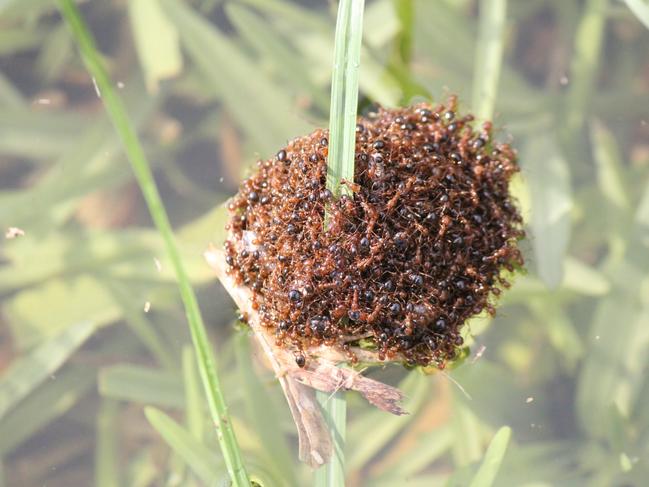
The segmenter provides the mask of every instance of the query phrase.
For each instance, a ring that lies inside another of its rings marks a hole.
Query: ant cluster
[[[326,187],[328,132],[323,129],[293,140],[272,159],[258,162],[257,172],[241,183],[239,193],[229,201],[229,238],[225,245],[229,274],[253,291],[253,305],[263,326],[274,328],[279,346],[292,345],[297,351],[296,362],[304,367],[306,348],[323,344],[342,349],[354,361],[352,347],[360,343],[376,350],[379,361],[401,357],[407,364],[444,367],[464,343],[459,330],[467,319],[486,310],[494,314],[493,299],[510,285],[502,273],[522,267],[523,260],[516,244],[524,235],[520,215],[508,192],[509,180],[518,170],[514,149],[493,139],[491,123],[484,123],[479,130],[472,127],[473,116],[458,116],[455,96],[445,104],[434,107],[424,103],[407,108],[383,109],[357,121],[354,181],[343,181],[353,194],[335,199]]]

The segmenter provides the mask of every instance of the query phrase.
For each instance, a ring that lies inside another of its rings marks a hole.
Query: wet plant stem
[[[332,437],[333,451],[330,462],[316,471],[315,476],[315,487],[332,487],[345,485],[345,455],[344,451],[346,431],[346,400],[344,392],[334,392],[333,394],[316,390],[316,398],[322,409],[323,415]]]
[[[351,189],[346,185],[341,185],[341,180],[353,182],[354,176],[354,161],[360,57],[362,35],[364,0],[341,0],[338,9],[335,39],[330,112],[330,129],[327,165],[327,178],[326,185],[336,199],[343,194],[351,195]]]
[[[360,59],[363,24],[364,0],[341,0],[338,9],[335,36],[330,113],[330,126],[326,186],[336,199],[344,194],[352,196],[350,185],[342,185],[341,181],[353,182],[354,178],[355,145]],[[345,485],[344,458],[345,432],[346,426],[346,400],[344,392],[336,392],[331,395],[317,391],[316,397],[321,407],[333,441],[333,454],[330,463],[322,467],[316,472],[315,483],[317,487]]]

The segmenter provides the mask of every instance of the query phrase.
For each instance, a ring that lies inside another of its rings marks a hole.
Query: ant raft
[[[253,290],[253,304],[263,325],[273,329],[278,343],[297,349],[296,362],[302,368],[305,364],[304,349],[324,344],[349,352],[351,345],[361,345],[376,351],[379,361],[401,356],[408,365],[442,366],[456,357],[463,342],[460,332],[465,320],[486,310],[493,314],[495,297],[509,285],[504,274],[524,265],[517,243],[524,235],[521,216],[508,191],[509,180],[519,170],[515,151],[509,145],[495,140],[489,122],[475,129],[472,115],[458,115],[456,97],[450,97],[446,104],[434,106],[425,103],[406,108],[381,109],[357,120],[354,181],[342,181],[354,194],[334,200],[326,185],[328,132],[323,129],[293,140],[271,159],[259,161],[255,173],[241,183],[238,193],[229,201],[228,239],[225,246],[228,271],[238,283]]]

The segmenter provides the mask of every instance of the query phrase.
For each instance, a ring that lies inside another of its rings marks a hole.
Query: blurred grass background
[[[349,485],[467,486],[496,430],[508,424],[513,434],[495,485],[643,486],[649,473],[649,5],[645,0],[509,0],[504,28],[498,29],[483,0],[367,0],[360,81],[361,111],[377,103],[393,106],[424,97],[439,100],[456,91],[465,110],[484,111],[484,75],[502,43],[502,72],[495,90],[495,126],[518,148],[524,175],[512,185],[525,211],[530,236],[525,243],[529,271],[504,295],[495,320],[479,316],[466,330],[473,355],[448,375],[408,373],[396,367],[369,372],[406,390],[409,416],[396,418],[370,408],[358,397],[348,394],[347,477]],[[66,28],[51,2],[43,0],[0,0],[0,229],[21,228],[25,236],[0,241],[0,486],[219,485],[227,476],[207,413],[171,265],[152,226],[127,161]],[[225,216],[220,206],[257,158],[269,157],[290,138],[327,124],[335,3],[312,0],[117,0],[79,3],[142,140],[166,204],[215,346],[234,426],[250,473],[266,485],[310,485],[312,473],[297,462],[295,431],[280,389],[242,328],[234,327],[235,311],[200,256],[209,241],[220,241]]]

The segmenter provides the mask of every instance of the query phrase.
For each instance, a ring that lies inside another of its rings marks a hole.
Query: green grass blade
[[[329,463],[321,467],[315,472],[314,481],[314,487],[335,487],[345,485],[345,454],[344,450],[346,433],[346,403],[345,392],[337,392],[333,394],[320,391],[316,391],[316,397],[321,407],[325,421],[333,438],[334,449],[332,457]]]
[[[341,186],[341,180],[353,182],[354,176],[355,142],[358,101],[359,71],[363,24],[364,0],[341,0],[338,9],[335,37],[330,110],[330,127],[326,185],[336,199],[343,194],[353,194],[348,186]],[[344,453],[346,422],[346,401],[344,392],[337,392],[331,395],[317,391],[316,396],[333,439],[334,447],[333,457],[329,463],[318,470],[315,475],[315,483],[317,487],[345,485]]]
[[[95,330],[95,323],[85,321],[69,327],[58,335],[38,346],[30,353],[14,361],[10,367],[0,379],[0,420],[13,407],[59,368],[78,347],[85,342]]]
[[[534,238],[532,242],[535,252],[538,276],[551,288],[558,286],[562,282],[564,271],[564,262],[570,239],[572,223],[571,214],[573,207],[570,167],[559,151],[554,137],[543,134],[528,138],[522,159],[526,162],[524,169],[530,185],[532,206],[531,227]]]
[[[25,29],[4,26],[0,33],[0,56],[4,56],[16,54],[26,51],[41,45],[44,39],[47,35],[48,30],[42,27],[41,32]]]
[[[284,0],[243,0],[243,2],[256,7],[270,23],[277,25],[282,32],[290,32],[289,41],[311,67],[314,79],[321,79],[329,75],[327,66],[331,63],[330,42],[332,30],[319,12]],[[381,12],[373,14],[369,24],[366,22],[373,5],[381,9],[381,3],[373,2],[364,13],[365,30],[363,39],[374,49],[369,49],[364,44],[361,50],[363,61],[363,69],[360,74],[359,85],[364,93],[375,102],[388,106],[394,105],[404,96],[398,81],[391,73],[386,72],[384,62],[373,50],[380,49],[374,42],[379,38],[384,39],[382,32],[389,31],[390,26],[384,29],[385,23],[392,23],[388,17],[380,27],[376,29],[376,19]],[[377,38],[370,34],[370,30],[378,33]],[[384,15],[391,16],[390,10]]]
[[[156,447],[152,445],[150,448],[143,449],[132,458],[129,463],[127,473],[127,478],[125,485],[132,487],[149,487],[154,484],[158,476],[158,466],[155,462],[152,452]]]
[[[43,41],[43,47],[36,61],[36,71],[43,80],[51,83],[60,76],[64,69],[68,66],[68,62],[73,52],[74,46],[69,32],[64,24],[60,24],[48,34],[47,38]]]
[[[0,134],[0,153],[5,141],[15,148],[23,144],[50,147],[39,156],[49,160],[47,168],[34,186],[17,191],[0,192],[0,219],[26,229],[38,228],[43,233],[67,221],[80,198],[97,189],[110,187],[130,181],[130,175],[121,163],[115,163],[120,147],[120,142],[105,117],[99,117],[96,122],[88,116],[71,116],[66,112],[58,111],[47,117],[36,112],[3,111],[0,115],[0,126],[4,127]],[[129,85],[125,98],[137,127],[151,112],[159,100],[144,96],[139,88],[131,90]],[[68,140],[59,150],[49,144],[48,139],[56,146],[56,138]],[[31,158],[30,151],[20,150],[15,154],[21,157]],[[64,132],[55,128],[57,124],[65,127]],[[15,126],[16,119],[22,121]],[[68,176],[75,173],[74,179]],[[9,146],[9,154],[13,152]],[[8,130],[13,126],[15,130]],[[14,278],[18,277],[14,271]]]
[[[452,456],[456,467],[463,467],[479,460],[482,455],[481,426],[480,418],[470,408],[464,395],[459,391],[454,391],[453,408],[453,414],[450,422],[453,434]]]
[[[185,416],[188,429],[195,439],[202,441],[204,431],[206,431],[204,419],[204,414],[202,397],[200,393],[200,380],[196,368],[196,361],[192,349],[188,346],[184,346],[182,352],[183,379],[185,395]]]
[[[374,410],[367,412],[363,417],[350,424],[350,441],[348,465],[351,470],[359,470],[365,467],[369,461],[383,449],[388,447],[391,441],[412,422],[424,403],[430,391],[430,382],[427,377],[419,373],[409,373],[399,384],[398,388],[403,391],[406,398],[403,408],[411,413],[403,416],[386,415],[384,411]],[[370,436],[373,441],[366,441]]]
[[[431,99],[431,95],[417,80],[411,65],[413,56],[414,38],[415,14],[416,8],[413,0],[393,0],[392,2],[374,3],[367,8],[365,18],[365,44],[375,49],[377,53],[384,49],[386,44],[390,41],[393,46],[387,70],[398,82],[402,91],[402,102],[407,104],[415,97],[419,96]],[[360,81],[362,85],[368,70],[364,70],[363,77]],[[390,25],[394,22],[394,26]]]
[[[649,181],[648,181],[645,188],[642,196],[635,213],[635,220],[641,225],[645,227],[649,227]]]
[[[588,334],[588,353],[581,365],[577,382],[576,409],[579,421],[586,432],[592,437],[598,438],[606,437],[611,427],[611,409],[617,408],[627,414],[634,409],[641,400],[644,377],[642,371],[646,369],[649,358],[647,351],[649,344],[649,306],[638,302],[632,293],[617,288],[607,297],[599,301],[595,310]],[[634,278],[632,271],[625,270],[624,280],[633,282]]]
[[[349,186],[341,186],[340,181],[344,179],[351,182],[354,178],[355,135],[358,99],[358,92],[360,57],[362,35],[364,0],[341,0],[338,10],[335,39],[330,114],[330,124],[329,151],[327,167],[327,187],[336,198],[343,194],[352,194]]]
[[[450,483],[448,480],[448,474],[438,473],[432,474],[424,474],[424,475],[408,477],[406,485],[409,487],[420,487],[443,486],[451,486],[455,487],[463,484],[455,483]],[[372,487],[392,487],[396,485],[400,485],[404,482],[402,477],[383,477],[372,484]]]
[[[594,120],[590,125],[590,133],[597,173],[597,179],[600,190],[609,203],[621,210],[627,210],[632,206],[629,197],[629,191],[624,182],[624,167],[622,161],[621,152],[618,144],[614,136],[606,126],[598,120]]]
[[[478,41],[475,59],[475,69],[473,83],[472,106],[478,120],[490,120],[493,116],[502,62],[506,19],[507,0],[487,0],[480,3],[480,17]]]
[[[6,101],[0,116],[0,125],[3,129],[0,133],[0,153],[33,159],[52,158],[71,150],[75,146],[79,145],[80,132],[84,127],[88,127],[88,121],[82,117],[70,116],[65,112],[57,110],[52,114],[23,109],[19,106],[10,107]],[[8,80],[0,89],[4,90],[3,99],[11,98],[9,103],[15,105],[21,101],[14,95],[13,86],[8,85]]]
[[[96,329],[120,318],[119,308],[114,305],[109,295],[98,279],[86,274],[64,279],[55,279],[43,280],[42,284],[24,288],[7,300],[4,309],[16,346],[22,351],[38,346],[73,327],[86,327],[78,323],[91,323]],[[41,244],[49,239],[39,239]],[[76,306],[69,305],[74,302]]]
[[[128,3],[129,16],[136,48],[145,77],[148,91],[153,93],[157,91],[160,81],[177,75],[182,70],[182,58],[178,33],[176,28],[168,18],[157,0],[138,0]]]
[[[163,412],[153,407],[146,407],[145,414],[149,422],[153,427],[164,439],[173,451],[178,454],[205,483],[205,485],[215,485],[217,480],[221,478],[222,474],[222,466],[219,465],[220,462],[214,460],[212,451],[207,447],[194,438],[192,434]]]
[[[625,0],[628,7],[634,14],[638,19],[641,22],[649,29],[649,4],[644,0]]]
[[[272,449],[264,449],[260,454],[265,459],[269,469],[273,471],[277,477],[282,478],[287,486],[292,485],[299,485],[295,476],[295,471],[292,456],[280,425],[280,417],[271,398],[268,394],[266,386],[253,370],[254,363],[251,359],[252,353],[250,346],[250,338],[245,333],[239,333],[234,339],[235,352],[239,374],[239,386],[242,390],[246,415],[251,428],[257,434],[262,445],[273,445]]]
[[[164,8],[169,18],[176,26],[186,52],[193,61],[209,89],[217,89],[222,102],[237,123],[244,131],[259,152],[267,154],[275,152],[279,144],[309,128],[309,124],[299,118],[294,108],[295,104],[288,92],[267,76],[238,44],[193,10],[187,3],[176,0],[162,0],[161,4]]]
[[[394,468],[395,473],[401,478],[410,478],[420,471],[424,470],[426,466],[430,465],[439,458],[451,448],[453,440],[453,434],[452,429],[446,425],[428,432],[422,436],[418,443],[422,447],[413,449],[407,458],[403,458]]]
[[[312,32],[320,32],[324,33],[328,31],[328,24],[325,18],[312,10],[295,2],[287,2],[284,0],[242,0],[240,3],[249,5],[263,12],[265,16],[270,19],[274,17],[293,25],[297,26],[301,26],[305,29]]]
[[[528,304],[530,310],[537,318],[539,325],[546,327],[549,340],[552,344],[562,354],[568,370],[574,370],[578,362],[583,356],[585,352],[584,344],[569,314],[553,299],[529,299]]]
[[[478,471],[472,481],[469,487],[491,487],[494,483],[510,440],[512,431],[510,427],[501,427],[492,440],[488,448],[482,463]]]
[[[585,4],[584,11],[577,30],[571,67],[571,76],[572,80],[566,102],[566,106],[564,140],[569,141],[574,134],[580,130],[589,111],[588,105],[597,77],[597,70],[599,65],[600,53],[604,37],[608,0],[588,0]]]
[[[204,432],[208,430],[205,420],[205,413],[203,396],[201,390],[200,378],[196,365],[196,360],[191,346],[189,344],[182,346],[182,365],[185,406],[184,424],[187,430],[197,442],[203,442],[204,438]],[[185,463],[176,452],[171,462],[171,467],[177,471],[174,475],[184,478],[187,476]],[[197,487],[197,479],[186,479],[185,484],[188,487]]]
[[[142,404],[155,405],[180,409],[185,405],[182,385],[179,377],[168,372],[153,368],[126,364],[120,364],[112,366],[108,366],[101,369],[98,378],[98,389],[100,394],[105,397]]]
[[[10,109],[21,110],[27,104],[19,90],[15,88],[10,80],[2,73],[0,73],[0,105],[2,105],[4,109]]]
[[[288,41],[265,19],[246,6],[234,3],[228,3],[225,8],[227,14],[242,38],[259,54],[259,60],[271,64],[278,77],[282,77],[287,84],[312,99],[315,105],[324,112],[327,108],[329,103],[325,91],[313,81],[308,64],[290,45]]]
[[[51,3],[46,0],[0,0],[0,13],[3,17],[10,18],[13,16],[21,16],[36,13],[45,3]]]
[[[147,348],[160,364],[168,370],[173,370],[177,367],[177,363],[170,348],[164,341],[157,331],[152,323],[145,317],[143,312],[132,305],[128,298],[128,290],[121,286],[117,285],[112,281],[107,281],[106,286],[114,298],[121,308],[123,314],[127,324],[138,338]]]
[[[394,6],[395,12],[400,24],[396,46],[399,57],[404,66],[408,71],[412,58],[414,21],[415,15],[415,10],[413,0],[394,0]]]
[[[97,417],[96,426],[97,436],[95,454],[95,487],[118,487],[120,484],[119,476],[118,447],[118,415],[119,411],[117,402],[112,400],[103,400]]]
[[[95,370],[84,365],[66,367],[52,379],[45,382],[21,402],[19,407],[14,408],[5,415],[0,422],[0,456],[8,454],[51,422],[68,412],[89,390],[95,386]]]
[[[366,7],[364,13],[364,20],[363,43],[364,47],[376,51],[382,60],[389,59],[393,52],[397,51],[399,57],[408,62],[411,60],[411,49],[412,31],[415,7],[414,0],[382,0],[378,2],[370,2]],[[403,35],[407,37],[405,44]],[[366,63],[364,59],[364,68]],[[393,51],[389,53],[385,51]]]
[[[155,225],[165,243],[165,248],[174,268],[197,356],[198,365],[213,421],[218,430],[218,438],[228,471],[234,485],[250,485],[218,378],[215,359],[207,335],[194,291],[191,286],[172,232],[171,226],[142,147],[128,117],[122,101],[117,95],[103,65],[93,39],[73,0],[58,0],[59,7],[78,45],[87,68],[97,85],[106,109],[121,139],[146,202]]]

